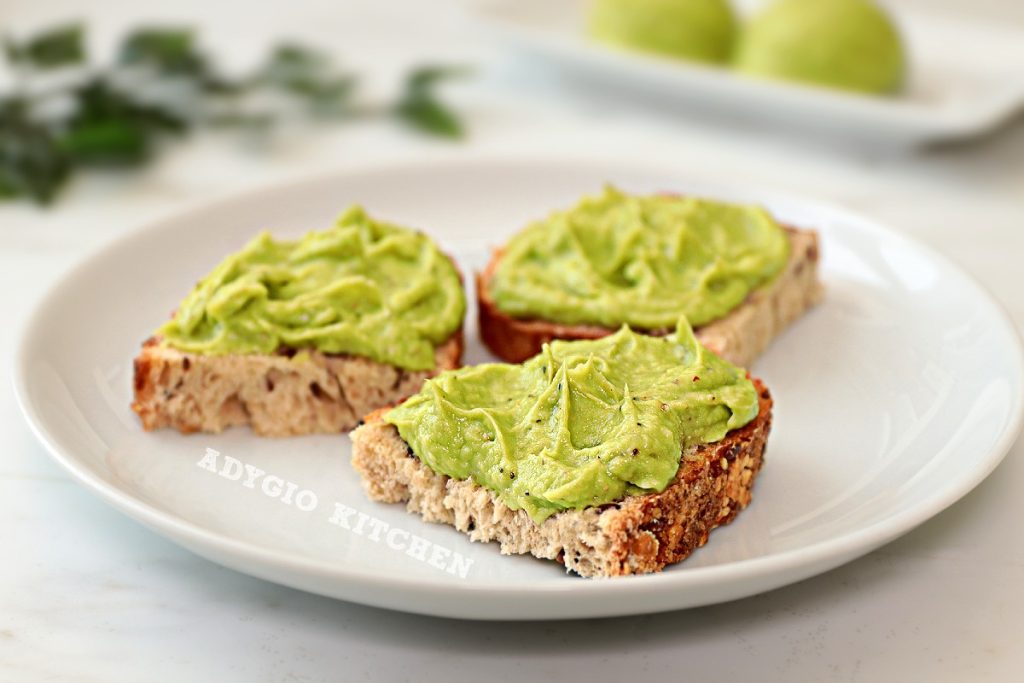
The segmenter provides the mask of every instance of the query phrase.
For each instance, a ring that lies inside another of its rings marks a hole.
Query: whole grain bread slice
[[[785,227],[791,246],[790,257],[784,270],[769,284],[755,291],[739,306],[724,317],[695,329],[695,334],[700,342],[723,358],[742,367],[747,367],[768,347],[772,340],[821,298],[822,288],[817,273],[819,254],[817,234],[810,230]],[[539,353],[543,344],[555,339],[571,340],[600,338],[617,330],[591,325],[566,325],[546,320],[513,318],[498,308],[490,292],[489,284],[502,256],[502,251],[497,249],[488,265],[476,278],[479,328],[482,340],[495,355],[508,362],[519,363]],[[664,335],[672,330],[647,330],[647,334]]]
[[[421,515],[426,521],[452,525],[475,541],[497,541],[503,554],[528,554],[562,563],[567,569],[586,577],[615,576],[655,572],[681,560],[706,543],[712,530],[733,520],[737,513],[750,503],[753,483],[761,466],[772,417],[772,401],[768,389],[756,379],[760,411],[754,420],[715,443],[702,445],[684,456],[674,480],[660,493],[628,497],[617,503],[580,510],[564,510],[537,525],[524,510],[511,510],[494,493],[470,480],[456,480],[434,472],[413,454],[394,426],[382,421],[383,409],[366,416],[365,423],[351,433],[353,445],[352,465],[361,476],[363,488],[371,499],[385,503],[405,502],[408,510]]]
[[[148,339],[134,363],[134,401],[132,406],[147,431],[169,426],[182,432],[219,432],[231,426],[249,425],[260,436],[281,436],[348,431],[355,427],[360,417],[380,407],[393,404],[418,391],[426,378],[460,366],[463,347],[463,336],[461,328],[435,349],[435,368],[428,371],[411,371],[358,356],[327,354],[314,350],[298,352],[287,350],[274,354],[205,355],[183,352],[160,343],[156,338]]]

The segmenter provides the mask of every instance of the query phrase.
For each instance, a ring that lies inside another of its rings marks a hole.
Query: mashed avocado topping
[[[692,457],[692,447],[720,440],[730,431],[750,422],[759,411],[757,392],[745,373],[699,345],[684,318],[680,320],[674,334],[659,338],[636,333],[624,326],[615,334],[596,340],[551,343],[538,355],[521,365],[487,364],[446,372],[425,383],[423,390],[385,415],[417,457],[434,471],[458,479],[470,479],[492,491],[512,509],[525,509],[537,524],[562,509],[579,509],[614,502],[630,495],[663,491],[674,478],[682,458]]]
[[[760,207],[665,195],[631,196],[609,186],[602,195],[585,198],[575,207],[528,226],[508,243],[489,284],[495,306],[512,317],[542,319],[565,324],[593,324],[614,328],[624,324],[647,330],[670,329],[682,314],[694,325],[701,325],[726,315],[753,291],[783,270],[789,256],[789,242],[784,230]]]
[[[310,232],[296,241],[276,241],[264,231],[238,252],[227,257],[186,296],[173,318],[156,332],[170,346],[189,352],[208,354],[247,353],[272,353],[280,348],[314,348],[326,353],[351,354],[413,370],[434,368],[434,349],[460,327],[466,306],[460,277],[449,259],[424,234],[371,219],[361,207],[351,207],[327,230]]]

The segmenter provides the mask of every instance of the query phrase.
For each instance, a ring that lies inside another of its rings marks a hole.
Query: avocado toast
[[[554,339],[594,339],[613,333],[622,323],[656,336],[670,332],[678,315],[688,316],[700,341],[725,359],[747,368],[780,332],[819,300],[822,288],[817,276],[819,250],[816,232],[782,225],[760,207],[669,195],[634,196],[609,187],[601,195],[584,198],[576,207],[552,215],[527,227],[495,254],[476,280],[480,336],[493,353],[508,362],[520,362],[538,353],[543,344]]]
[[[460,365],[465,297],[457,267],[422,233],[371,219],[359,206],[345,212],[333,227],[290,241],[277,241],[264,232],[202,279],[180,305],[172,318],[147,341],[134,363],[134,400],[132,407],[147,430],[170,426],[183,432],[217,432],[235,425],[249,425],[260,435],[275,436],[348,431],[362,415],[416,392],[425,378]]]
[[[729,522],[749,503],[771,424],[771,397],[764,385],[699,345],[684,318],[673,333],[659,337],[635,333],[626,327],[599,340],[550,343],[540,354],[521,365],[488,364],[445,373],[426,382],[420,392],[395,408],[375,411],[352,433],[354,465],[370,498],[384,503],[402,503],[428,521],[449,524],[478,541],[497,541],[504,554],[528,554],[557,561],[581,576],[615,576],[657,571],[684,558],[706,542],[712,529]]]

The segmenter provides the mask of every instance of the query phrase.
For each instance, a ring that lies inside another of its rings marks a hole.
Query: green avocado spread
[[[173,318],[156,332],[166,344],[184,351],[205,354],[272,353],[281,348],[316,349],[326,353],[351,354],[413,370],[434,368],[434,349],[461,326],[466,304],[460,276],[449,259],[422,233],[373,220],[359,207],[351,207],[327,230],[310,232],[296,241],[276,241],[265,231],[214,268],[182,302]]]
[[[527,227],[509,242],[488,285],[497,308],[515,318],[537,318],[565,324],[592,324],[615,328],[622,324],[645,330],[671,329],[682,314],[696,327],[725,316],[752,292],[782,271],[789,257],[789,241],[783,228],[761,207],[666,195],[632,196],[609,186],[601,195],[585,198],[571,210],[558,212]]]
[[[486,364],[446,372],[426,382],[420,392],[385,415],[417,457],[434,471],[461,480],[470,479],[492,491],[512,509],[525,509],[537,524],[558,511],[604,505],[628,496],[664,491],[694,446],[721,440],[728,432],[750,422],[759,411],[757,392],[743,370],[717,357],[698,343],[685,319],[680,319],[675,333],[660,338],[636,333],[624,326],[615,334],[596,340],[551,342],[540,354],[520,365]]]

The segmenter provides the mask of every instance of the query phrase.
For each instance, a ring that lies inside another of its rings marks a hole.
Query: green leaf
[[[323,51],[293,43],[282,43],[275,47],[268,62],[268,66],[272,69],[284,69],[299,70],[307,72],[316,71],[321,71],[330,65],[330,60]]]
[[[414,69],[406,78],[406,91],[424,90],[431,88],[440,81],[465,77],[472,72],[468,67],[456,65],[428,65]]]
[[[208,64],[206,58],[197,48],[193,31],[187,28],[173,27],[145,27],[134,31],[123,40],[119,52],[119,63],[127,65],[148,65],[164,73],[202,77],[208,73]]]
[[[417,96],[407,97],[395,107],[395,112],[399,118],[418,130],[442,137],[454,139],[461,138],[464,132],[461,122],[453,112],[431,96],[422,94]]]
[[[174,111],[154,105],[138,102],[132,96],[113,87],[102,78],[95,78],[75,91],[79,106],[58,138],[58,145],[69,157],[82,164],[101,165],[137,165],[147,160],[157,139],[165,133],[180,133],[187,129],[189,123]]]
[[[27,116],[27,107],[23,101],[12,99],[0,100],[0,200],[25,197],[41,204],[50,204],[72,173],[72,163],[59,147],[51,133],[44,127],[31,121]]]
[[[79,64],[83,63],[85,59],[83,26],[79,23],[69,23],[52,28],[37,34],[22,42],[7,38],[4,45],[7,58],[11,63],[43,70]]]
[[[456,114],[439,100],[433,91],[435,85],[444,80],[464,76],[470,72],[467,68],[459,66],[446,66],[430,65],[415,69],[407,76],[404,93],[394,108],[394,112],[399,118],[420,131],[439,136],[455,139],[464,136],[464,128]]]
[[[344,111],[355,88],[356,80],[352,75],[338,72],[327,54],[321,51],[291,43],[286,43],[278,46],[252,80],[253,86],[269,86],[303,99],[318,113],[339,113]]]
[[[129,120],[106,119],[108,120],[88,120],[77,122],[60,137],[58,142],[63,151],[80,163],[98,165],[138,165],[148,158],[150,150],[150,138],[144,127]]]
[[[318,51],[293,44],[282,44],[275,48],[266,62],[253,79],[254,84],[281,88],[300,94],[306,94],[312,91],[323,78],[329,67],[329,61],[324,54]]]
[[[76,89],[74,93],[79,106],[72,120],[123,119],[130,119],[138,122],[145,127],[159,132],[179,133],[185,131],[190,124],[183,115],[174,109],[138,101],[130,94],[112,86],[103,76],[92,79]]]

